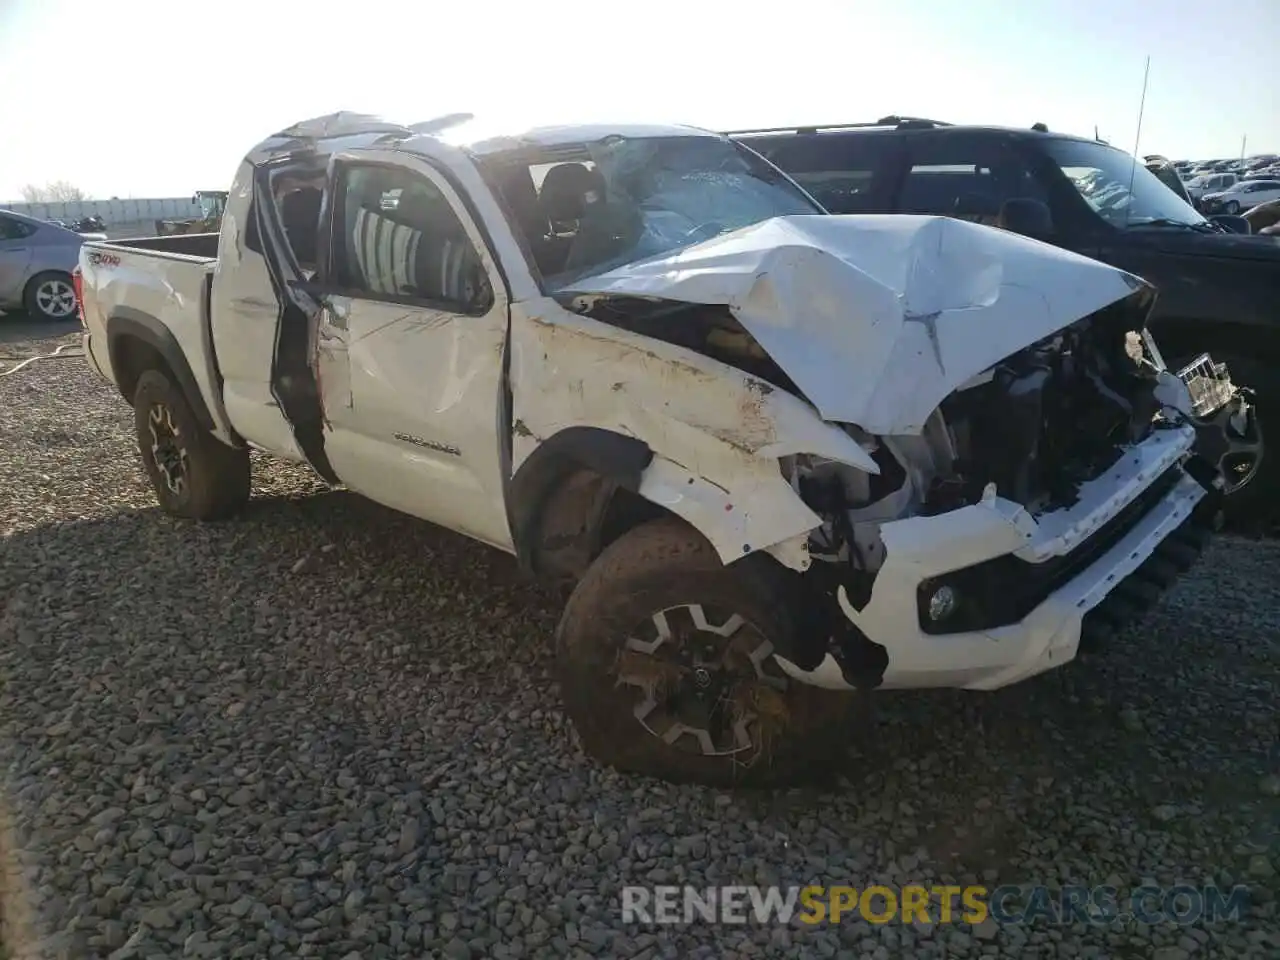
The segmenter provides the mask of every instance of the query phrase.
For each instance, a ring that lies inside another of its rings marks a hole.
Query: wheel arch
[[[173,333],[157,319],[137,309],[120,306],[113,311],[106,323],[107,346],[113,377],[123,398],[132,404],[139,378],[146,369],[159,369],[172,377],[189,402],[202,429],[213,432],[215,424],[186,357]]]
[[[598,427],[574,426],[563,429],[545,440],[522,462],[509,483],[506,500],[509,523],[518,561],[523,571],[537,577],[577,579],[594,558],[608,545],[628,530],[648,520],[673,514],[639,495],[642,474],[654,458],[653,452],[645,441]]]

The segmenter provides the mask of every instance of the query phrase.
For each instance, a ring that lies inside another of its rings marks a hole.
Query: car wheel
[[[198,520],[212,520],[232,515],[246,503],[250,494],[250,468],[248,451],[227,446],[200,426],[186,398],[162,371],[148,369],[140,378],[134,395],[135,425],[142,462],[162,509],[171,515]]]
[[[773,786],[795,781],[823,766],[834,771],[839,755],[856,734],[855,709],[868,703],[864,696],[816,688],[790,679],[773,656],[775,645],[796,629],[776,577],[763,558],[747,558],[726,567],[705,537],[679,520],[661,518],[635,528],[610,545],[590,567],[568,601],[557,632],[558,672],[564,705],[588,755],[615,768],[677,782],[694,782],[722,786]]]
[[[1231,200],[1233,201],[1227,201],[1224,205],[1224,212],[1229,215],[1237,215],[1240,210],[1240,205],[1237,201]]]
[[[55,322],[65,321],[76,315],[77,305],[74,287],[70,275],[56,271],[48,271],[31,278],[26,287],[24,297],[24,307],[27,313],[34,318]]]

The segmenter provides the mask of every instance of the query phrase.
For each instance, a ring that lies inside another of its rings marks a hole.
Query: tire
[[[1228,215],[1237,215],[1240,210],[1240,204],[1235,201],[1229,201],[1224,204],[1224,212]]]
[[[588,755],[616,769],[672,781],[724,786],[770,787],[796,782],[824,767],[829,774],[855,731],[854,714],[867,699],[857,694],[829,691],[787,679],[764,645],[796,629],[776,573],[763,558],[750,557],[726,567],[706,539],[681,521],[663,518],[643,524],[620,537],[599,556],[571,594],[557,631],[557,669],[564,705]],[[675,654],[694,655],[696,645],[729,654],[739,664],[736,677],[699,669],[698,663],[672,663]],[[690,711],[701,711],[705,726],[690,721]],[[664,642],[658,619],[667,625],[671,634]],[[647,642],[654,652],[642,653],[635,648]],[[730,707],[707,707],[727,699]]]
[[[146,370],[139,379],[134,396],[135,424],[142,462],[162,509],[173,516],[199,520],[215,520],[233,515],[247,503],[250,493],[250,468],[248,451],[227,446],[200,426],[187,399],[163,371]]]
[[[60,271],[46,271],[35,276],[28,283],[24,291],[24,309],[34,319],[52,322],[63,322],[76,317],[77,309],[73,283],[70,275]]]

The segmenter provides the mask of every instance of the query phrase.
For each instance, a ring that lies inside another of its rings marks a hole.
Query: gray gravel
[[[1276,870],[1280,868],[1280,731],[1273,697],[1280,670],[1280,543],[1223,539],[1140,630],[1123,635],[1112,654],[986,697],[939,693],[883,696],[875,730],[849,758],[832,758],[839,787],[739,796],[618,776],[581,756],[558,709],[548,653],[559,600],[520,581],[506,556],[321,486],[299,468],[260,460],[249,514],[225,525],[193,526],[162,517],[136,463],[128,409],[77,360],[40,362],[0,382],[0,757],[6,766],[4,843],[13,864],[1,888],[10,951],[19,955],[43,936],[46,956],[815,957],[1276,957],[1280,952]],[[1251,884],[1247,919],[1211,927],[920,927],[624,927],[619,916],[620,884],[1114,883],[1126,888],[1145,880]]]

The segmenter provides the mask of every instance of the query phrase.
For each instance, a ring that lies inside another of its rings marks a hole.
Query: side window
[[[271,176],[271,193],[287,243],[298,266],[308,278],[315,275],[319,258],[320,217],[325,175],[324,169],[284,168]]]
[[[965,141],[949,137],[941,137],[916,144],[911,151],[911,165],[903,186],[898,212],[908,214],[928,214],[950,216],[990,225],[998,225],[1002,207],[1010,200],[1029,199],[1048,205],[1049,199],[1046,191],[1020,156],[1007,145],[995,142]]]
[[[30,225],[8,217],[0,216],[0,241],[7,240],[19,240],[30,236],[36,231]]]
[[[784,171],[832,214],[891,213],[885,199],[887,181],[891,178],[896,149],[894,137],[875,134],[814,133],[789,136],[775,140],[768,138],[744,138],[743,142]]]
[[[403,168],[374,165],[347,165],[339,169],[337,189],[338,208],[334,223],[331,283],[352,296],[399,301],[418,301],[457,312],[478,315],[492,307],[493,294],[485,267],[447,196],[430,179]]]

